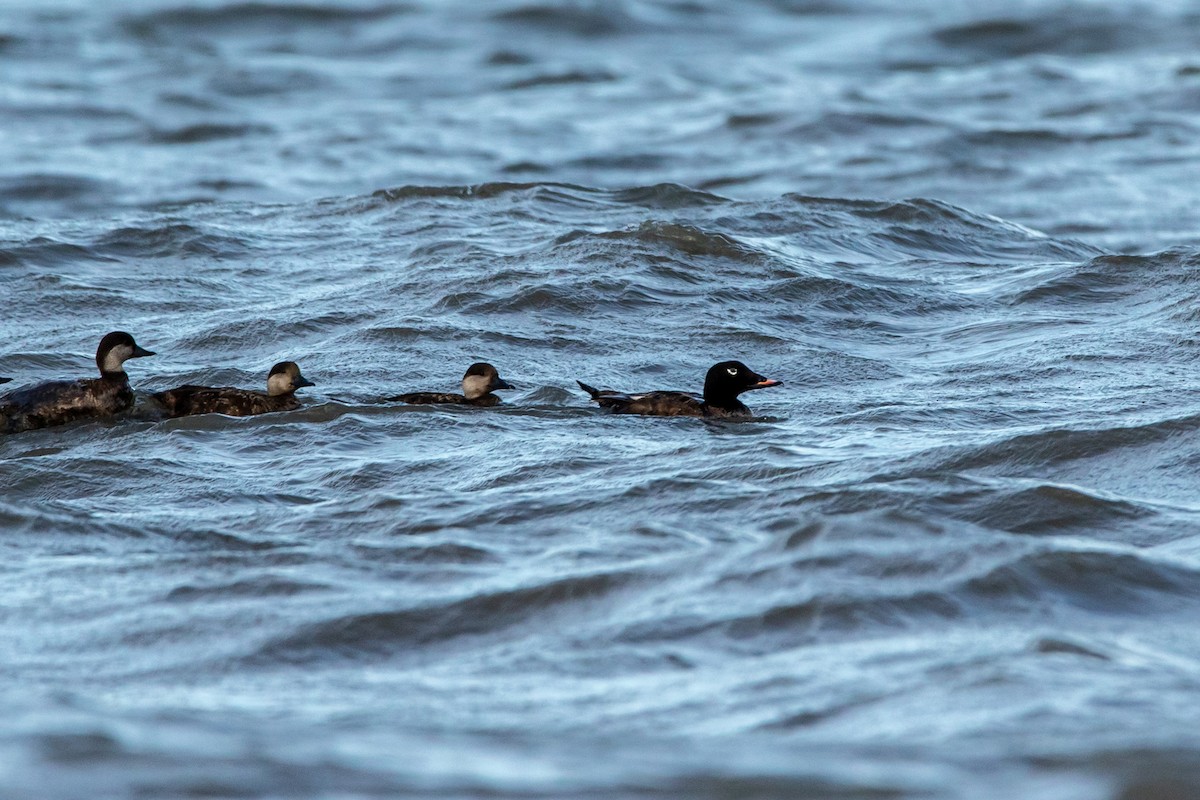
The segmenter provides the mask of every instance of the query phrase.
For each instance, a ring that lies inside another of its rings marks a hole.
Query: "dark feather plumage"
[[[17,390],[0,397],[0,432],[13,433],[65,424],[79,420],[111,416],[125,411],[133,405],[134,395],[124,372],[93,379],[48,382]]]
[[[108,417],[128,410],[133,405],[134,395],[122,366],[125,360],[154,354],[137,345],[132,336],[124,332],[117,331],[104,335],[96,351],[96,362],[101,374],[101,378],[45,382],[13,391],[0,397],[0,433],[13,433],[65,424],[79,420]]]
[[[389,402],[401,402],[411,404],[446,404],[467,405],[479,407],[490,407],[501,403],[500,398],[491,392],[498,390],[514,388],[501,378],[493,365],[482,362],[477,362],[469,367],[462,380],[463,394],[431,392],[414,392],[384,398]]]
[[[616,413],[661,416],[706,416],[701,396],[689,393],[672,391],[654,391],[637,394],[597,389],[577,380],[581,388],[586,392],[603,408],[608,409]]]
[[[231,387],[210,387],[191,385],[186,385],[154,394],[152,398],[161,405],[168,417],[179,417],[200,414],[218,413],[230,416],[250,416],[272,412],[293,410],[301,406],[294,394],[273,396],[250,390]]]
[[[268,376],[268,393],[232,387],[211,387],[187,385],[156,393],[152,397],[162,408],[166,416],[171,418],[201,414],[217,413],[232,416],[252,416],[266,413],[295,410],[301,406],[295,395],[296,389],[315,384],[304,378],[295,362],[280,362],[273,367]]]
[[[414,392],[386,398],[388,401],[401,402],[409,404],[456,404],[487,407],[496,405],[502,401],[498,396],[489,393],[477,398],[470,399],[461,394],[424,392]]]
[[[703,397],[692,393],[675,391],[655,391],[640,393],[626,393],[609,390],[601,390],[577,380],[577,384],[601,406],[615,413],[657,416],[736,417],[751,416],[751,411],[737,398],[741,392],[781,384],[755,373],[740,362],[730,361],[716,364],[707,372]]]

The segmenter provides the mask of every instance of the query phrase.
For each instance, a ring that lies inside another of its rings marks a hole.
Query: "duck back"
[[[493,406],[501,402],[498,396],[491,394],[486,394],[478,398],[470,399],[461,394],[426,392],[414,392],[386,398],[390,402],[401,402],[409,404],[459,404],[484,407]]]
[[[201,414],[217,413],[229,416],[250,416],[272,412],[293,410],[301,406],[294,394],[272,395],[233,387],[210,387],[191,385],[185,385],[153,394],[154,400],[160,404],[168,417],[172,418]]]
[[[691,393],[676,391],[654,391],[636,394],[597,389],[577,380],[581,388],[591,396],[601,407],[618,414],[633,414],[653,416],[709,416],[708,411],[701,397]]]
[[[126,411],[133,405],[134,395],[124,372],[106,375],[100,378],[48,382],[17,390],[0,397],[0,431],[12,433],[66,424],[77,420],[107,417]]]

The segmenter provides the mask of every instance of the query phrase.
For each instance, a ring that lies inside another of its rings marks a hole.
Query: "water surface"
[[[11,797],[565,797],[1014,798],[1145,800],[1200,795],[1200,747],[1192,701],[1200,684],[1200,530],[1195,291],[1200,275],[1196,207],[1200,27],[1188,4],[778,2],[133,2],[109,4],[10,1],[1,16],[0,166],[0,372],[22,383],[89,374],[100,334],[123,328],[160,355],[128,365],[141,394],[186,383],[260,386],[273,362],[294,358],[314,382],[300,411],[254,418],[116,419],[0,439],[4,723],[0,728],[0,784]],[[618,389],[699,389],[708,365],[734,357],[786,385],[745,396],[759,418],[741,423],[611,417],[590,408],[574,379]],[[490,360],[516,388],[499,409],[406,407],[377,401],[405,390],[451,390],[474,360]]]

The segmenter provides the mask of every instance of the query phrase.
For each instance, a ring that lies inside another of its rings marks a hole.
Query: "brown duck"
[[[466,372],[462,380],[463,394],[424,392],[408,393],[386,398],[387,401],[395,401],[412,404],[461,404],[484,407],[494,406],[502,401],[492,391],[515,388],[500,377],[496,368],[491,364],[479,362],[471,365]]]
[[[201,414],[216,413],[232,416],[251,416],[272,412],[293,410],[301,406],[295,395],[296,389],[315,385],[302,375],[296,362],[286,361],[274,365],[268,375],[266,393],[232,387],[211,387],[187,385],[156,393],[152,396],[170,418]]]
[[[100,373],[100,378],[45,382],[13,391],[0,397],[0,433],[12,433],[60,425],[79,420],[109,417],[127,410],[133,405],[134,395],[123,366],[127,359],[154,355],[154,353],[138,346],[132,336],[125,332],[115,331],[104,336],[98,346],[95,359]]]

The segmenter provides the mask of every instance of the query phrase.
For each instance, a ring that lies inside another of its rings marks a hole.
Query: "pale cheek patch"
[[[119,372],[123,371],[123,362],[130,358],[133,353],[133,348],[128,345],[118,345],[107,353],[104,360],[103,367],[103,372]]]
[[[474,399],[482,396],[487,393],[488,386],[490,385],[490,379],[485,376],[470,376],[463,379],[462,386],[464,395],[469,399]]]
[[[285,373],[277,373],[269,377],[268,382],[268,394],[273,395],[284,394],[292,390],[292,377]]]

